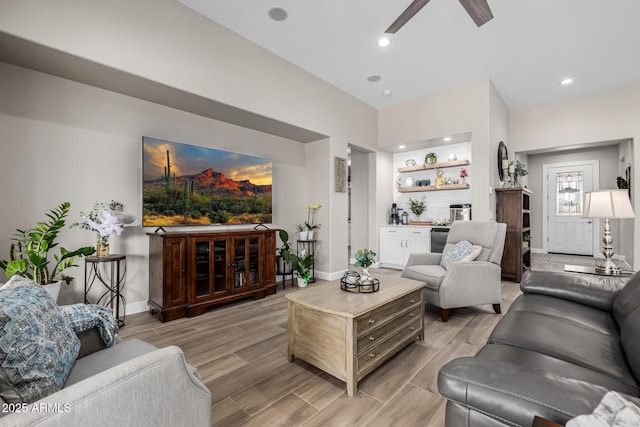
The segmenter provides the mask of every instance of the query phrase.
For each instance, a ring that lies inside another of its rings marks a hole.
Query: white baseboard
[[[126,315],[134,314],[144,312],[149,310],[149,305],[148,307],[147,301],[137,301],[139,302],[127,303],[126,306]]]
[[[529,250],[533,253],[537,253],[544,254],[548,252],[543,249],[537,248],[533,248],[533,247]]]

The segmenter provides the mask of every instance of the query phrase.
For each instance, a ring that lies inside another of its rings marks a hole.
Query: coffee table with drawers
[[[381,282],[379,291],[371,293],[352,293],[341,290],[338,283],[332,282],[306,288],[288,294],[288,358],[291,363],[297,357],[346,382],[348,396],[354,396],[359,381],[414,340],[424,340],[423,315],[424,311],[423,292],[424,283],[402,278]]]

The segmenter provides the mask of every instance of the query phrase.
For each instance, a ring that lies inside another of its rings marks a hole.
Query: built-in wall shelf
[[[402,187],[397,190],[401,193],[418,192],[434,191],[455,190],[469,189],[470,185],[466,183],[459,184],[451,184],[441,185],[439,189],[436,185],[423,186],[407,187]]]
[[[409,172],[425,170],[437,169],[453,167],[469,165],[471,161],[462,159],[462,160],[451,161],[411,166],[398,168],[398,172]],[[416,190],[419,191],[434,191],[432,190]]]

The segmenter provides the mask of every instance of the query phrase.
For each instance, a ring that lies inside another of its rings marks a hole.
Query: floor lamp
[[[610,219],[634,218],[635,214],[631,205],[628,193],[626,189],[610,189],[590,192],[585,193],[584,218],[602,218],[605,220],[604,225],[604,234],[602,240],[603,244],[602,253],[605,259],[603,264],[596,267],[596,272],[604,274],[613,275],[620,274],[621,268],[613,263],[612,259],[613,253],[613,241],[610,228]]]

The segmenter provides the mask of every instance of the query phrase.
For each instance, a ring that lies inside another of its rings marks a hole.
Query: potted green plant
[[[285,260],[290,262],[294,271],[297,273],[298,285],[300,287],[306,287],[311,277],[310,270],[314,263],[314,254],[306,254],[304,248],[301,252],[300,256],[290,253],[289,252]]]
[[[279,237],[282,242],[282,246],[277,249],[278,253],[277,257],[277,271],[283,274],[287,274],[291,272],[291,263],[292,262],[288,261],[291,253],[291,248],[289,242],[289,236],[287,231],[283,229],[279,229]]]
[[[74,278],[63,273],[66,269],[77,266],[74,262],[74,257],[89,256],[96,250],[92,247],[84,247],[71,251],[61,247],[58,254],[50,255],[50,251],[59,245],[56,241],[59,233],[65,225],[65,219],[68,215],[70,207],[70,202],[64,202],[44,215],[49,219],[37,223],[34,227],[25,229],[17,229],[9,251],[9,260],[0,260],[0,266],[8,277],[16,275],[30,279],[42,286],[56,284],[53,288],[46,288],[56,299],[62,282],[69,284]]]
[[[409,197],[409,201],[410,209],[412,212],[416,217],[416,221],[418,221],[420,216],[426,209],[425,197],[423,196],[421,200],[415,200]]]
[[[355,253],[356,262],[354,265],[362,268],[362,275],[364,279],[361,276],[361,280],[366,280],[371,277],[369,273],[368,268],[372,265],[375,260],[376,253],[366,248],[364,249],[360,249]]]
[[[426,154],[425,159],[425,164],[433,164],[437,163],[437,157],[435,153],[431,152],[431,153]]]
[[[308,236],[308,232],[306,224],[297,224],[296,227],[296,232],[299,233],[299,239],[302,240],[307,240]]]

